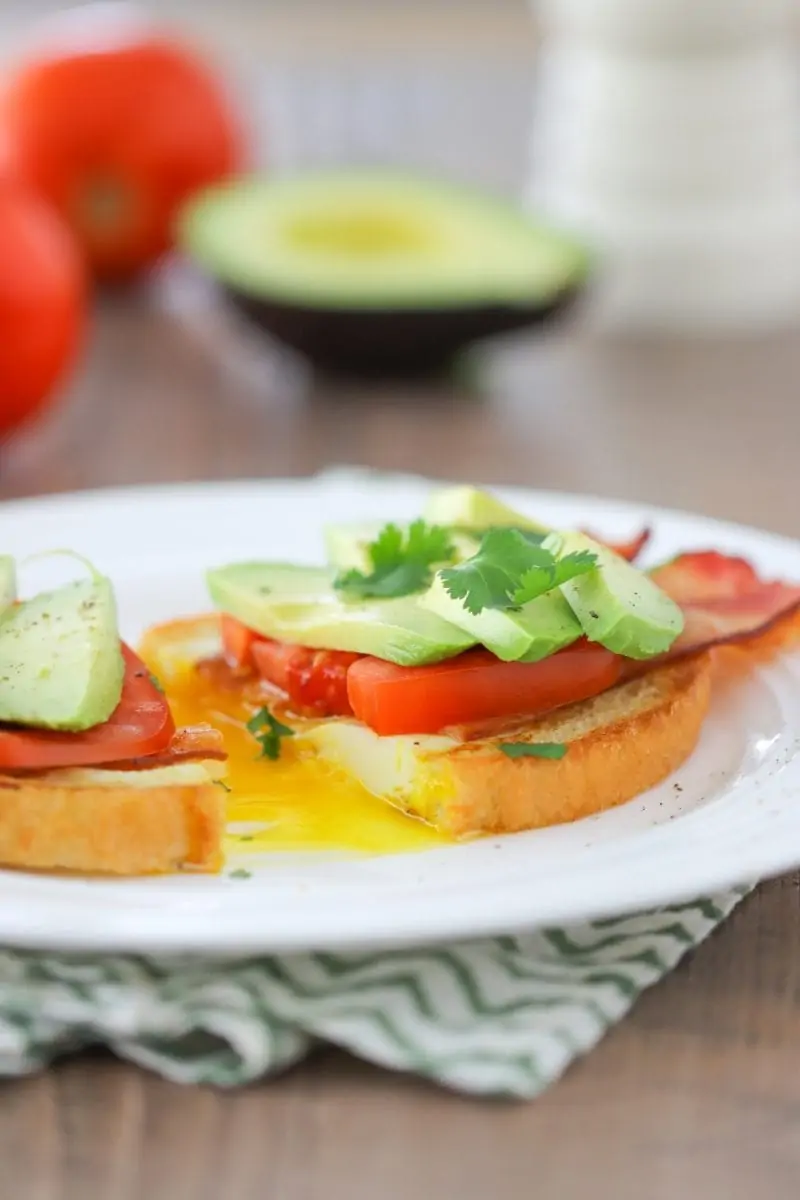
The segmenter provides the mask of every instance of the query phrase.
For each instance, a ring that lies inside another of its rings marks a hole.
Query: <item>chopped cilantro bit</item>
[[[229,879],[248,879],[252,878],[252,873],[244,869],[240,868],[229,872]]]
[[[157,676],[153,673],[149,671],[149,679],[152,685],[158,692],[162,693],[164,692],[164,688]]]
[[[561,759],[566,755],[568,747],[565,743],[501,743],[498,748],[508,757],[512,759],[530,757],[552,759]]]
[[[352,569],[338,575],[333,585],[349,599],[388,598],[405,596],[422,590],[430,584],[434,565],[454,561],[456,554],[449,530],[442,526],[432,525],[419,518],[410,525],[406,534],[394,523],[386,524],[367,548],[372,571],[368,574]]]
[[[579,574],[583,574],[596,566],[596,556],[585,551],[558,556],[522,531],[514,529],[492,529],[486,532],[475,555],[459,565],[441,571],[440,575],[444,588],[452,598],[462,600],[467,611],[477,616],[484,608],[515,609],[542,595]]]
[[[555,558],[552,570],[547,569],[543,572],[541,566],[533,565],[522,577],[513,597],[515,605],[522,605],[533,599],[581,574],[585,574],[597,565],[597,557],[589,551],[579,551]]]
[[[247,723],[246,727],[261,746],[261,756],[276,761],[280,756],[282,738],[294,736],[294,729],[278,721],[265,706],[259,710]]]

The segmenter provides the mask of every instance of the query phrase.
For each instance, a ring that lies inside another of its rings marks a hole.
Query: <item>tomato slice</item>
[[[349,667],[363,656],[354,653],[315,649],[280,642],[269,639],[256,639],[250,650],[260,677],[285,692],[292,703],[300,711],[332,716],[353,714],[348,695],[347,675]]]
[[[123,642],[122,649],[125,665],[125,674],[120,702],[109,720],[103,724],[82,733],[73,733],[31,729],[7,725],[0,727],[0,769],[43,770],[72,766],[107,764],[158,753],[170,745],[175,728],[166,698],[155,685],[147,668],[138,656]]]
[[[235,618],[225,614],[220,614],[220,631],[222,640],[224,657],[230,666],[240,668],[253,666],[253,658],[252,651],[254,644],[258,641],[260,636]]]
[[[471,650],[451,660],[425,667],[406,668],[366,656],[350,666],[347,677],[349,698],[355,716],[380,735],[435,733],[449,726],[462,725],[504,717],[535,716],[611,688],[621,677],[622,660],[606,649],[583,640],[537,663],[503,662],[484,649]]]

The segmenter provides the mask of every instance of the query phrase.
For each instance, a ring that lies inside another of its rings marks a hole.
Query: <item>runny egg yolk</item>
[[[282,738],[277,762],[261,756],[259,744],[245,726],[256,707],[244,699],[241,687],[221,685],[214,672],[199,672],[193,660],[181,658],[165,629],[146,636],[140,652],[165,689],[177,727],[207,722],[222,732],[228,754],[226,778],[228,827],[226,851],[240,856],[244,852],[326,851],[375,854],[411,852],[447,843],[446,836],[370,794],[356,781],[307,750],[299,750],[291,737]]]

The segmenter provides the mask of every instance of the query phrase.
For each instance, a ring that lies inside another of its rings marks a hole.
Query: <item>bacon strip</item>
[[[759,637],[800,610],[800,586],[761,579],[751,564],[741,558],[712,551],[687,552],[650,572],[651,578],[682,607],[685,618],[685,629],[665,657],[670,659],[722,644],[744,642]]]
[[[626,541],[620,542],[615,542],[599,537],[587,530],[583,531],[586,535],[628,561],[632,562],[636,560],[650,540],[652,533],[651,527],[644,527],[640,532]]]
[[[227,757],[222,733],[208,725],[198,725],[177,729],[168,747],[163,751],[153,755],[107,764],[108,769],[119,770],[138,770],[170,766],[187,762],[209,760],[224,761]]]

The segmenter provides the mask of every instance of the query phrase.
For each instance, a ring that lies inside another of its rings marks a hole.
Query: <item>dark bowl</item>
[[[584,280],[537,305],[504,306],[497,305],[439,308],[327,309],[256,297],[224,287],[226,296],[248,320],[303,356],[319,371],[356,378],[405,377],[429,375],[448,369],[459,354],[483,339],[545,325],[569,314],[586,289]]]

